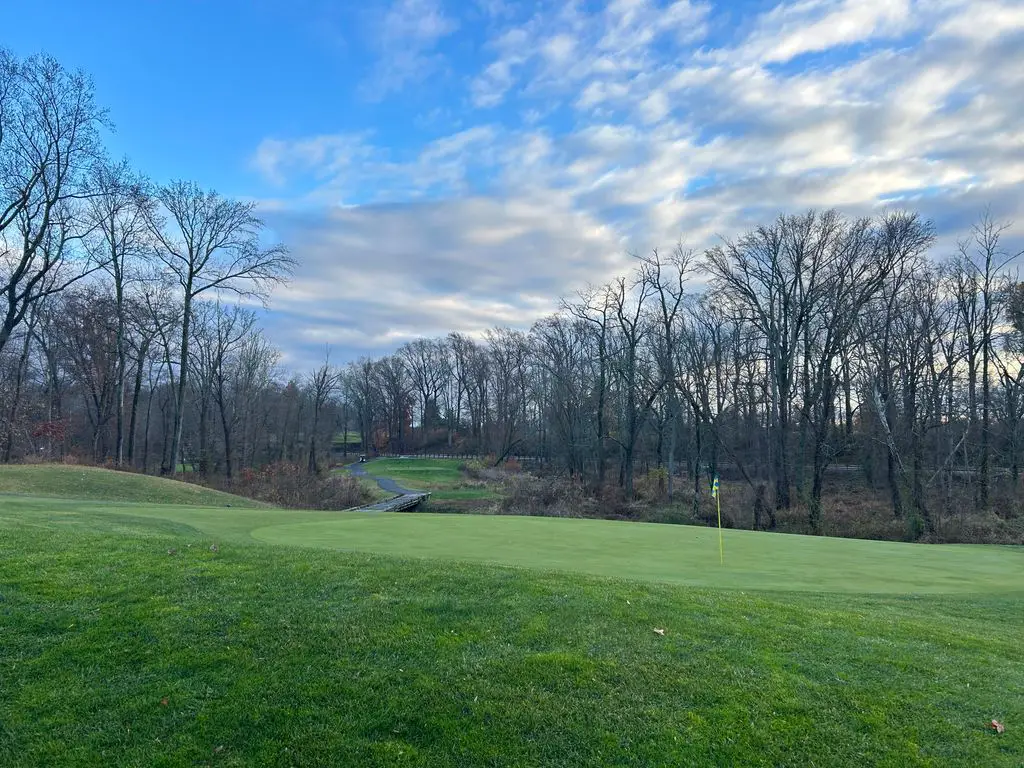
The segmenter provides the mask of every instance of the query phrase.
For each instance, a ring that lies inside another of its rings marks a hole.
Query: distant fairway
[[[466,481],[459,467],[465,462],[458,459],[438,459],[411,457],[409,458],[391,458],[375,459],[365,464],[366,471],[371,475],[389,477],[414,490],[434,490],[452,487]]]
[[[466,463],[460,459],[442,459],[411,457],[375,459],[363,465],[370,476],[391,478],[406,488],[431,492],[430,506],[434,508],[468,510],[485,506],[498,499],[500,488],[493,483],[471,482],[460,468]]]
[[[934,546],[725,531],[726,566],[722,567],[714,529],[588,520],[459,515],[341,513],[4,495],[0,502],[0,765],[288,765],[538,766],[561,765],[1024,766],[1024,551],[1014,547]],[[135,476],[76,472],[46,485],[49,491],[102,496],[123,482],[126,494],[145,492]],[[0,483],[25,488],[25,476],[0,467]],[[163,499],[192,492],[160,482]],[[994,718],[1008,725],[1002,736],[985,727]]]

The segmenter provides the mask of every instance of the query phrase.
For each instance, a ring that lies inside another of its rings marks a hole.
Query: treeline
[[[932,225],[910,212],[893,212],[874,218],[850,219],[835,211],[784,216],[701,253],[683,247],[638,258],[632,273],[564,300],[560,312],[536,322],[528,332],[496,328],[477,340],[461,334],[409,343],[388,357],[351,363],[342,376],[344,396],[365,445],[385,437],[376,447],[396,451],[452,449],[491,454],[497,463],[511,453],[533,455],[593,488],[616,483],[630,500],[637,470],[660,469],[666,497],[672,501],[682,482],[696,515],[712,476],[721,473],[749,486],[756,527],[775,527],[777,510],[805,509],[807,530],[820,531],[828,483],[884,491],[893,516],[910,520],[923,535],[935,530],[936,516],[988,510],[1015,517],[1022,447],[1024,292],[1006,271],[1014,257],[1002,247],[1004,227],[983,216],[953,255],[928,258],[934,239]]]
[[[932,224],[907,211],[854,220],[832,210],[784,216],[700,253],[685,246],[636,258],[632,272],[564,299],[558,312],[523,331],[499,327],[476,337],[460,333],[409,342],[392,354],[290,376],[240,297],[260,299],[295,266],[283,246],[266,244],[253,204],[231,200],[182,180],[159,185],[104,154],[99,137],[106,121],[87,78],[44,56],[21,60],[0,52],[0,317],[0,456],[4,461],[75,458],[156,473],[192,472],[229,479],[246,470],[284,462],[316,475],[331,462],[331,450],[489,454],[496,465],[512,454],[532,456],[592,494],[616,488],[627,502],[634,497],[638,474],[657,477],[666,502],[691,504],[696,517],[714,474],[748,487],[755,527],[775,527],[779,511],[799,510],[808,531],[820,531],[830,494],[855,486],[884,497],[892,515],[927,535],[942,517],[974,510],[1010,518],[1018,514],[1024,392],[1024,290],[1009,273],[1015,255],[1004,248],[1004,226],[984,215],[952,254],[935,254]]]

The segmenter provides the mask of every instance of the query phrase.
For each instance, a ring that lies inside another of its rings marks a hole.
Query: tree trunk
[[[115,302],[117,318],[116,337],[116,372],[114,400],[115,399],[116,417],[115,462],[119,468],[124,464],[124,408],[126,361],[127,354],[124,341],[125,331],[123,289],[122,279],[115,279]]]
[[[666,488],[667,498],[670,503],[673,502],[674,492],[675,459],[677,436],[677,409],[675,403],[675,397],[673,394],[670,400],[669,429],[666,466],[667,472]]]
[[[174,412],[170,453],[170,468],[169,473],[173,476],[178,474],[186,390],[189,347],[191,324],[191,308],[192,304],[191,283],[186,286],[184,299],[179,374],[177,393],[174,404]]]
[[[17,365],[15,387],[8,414],[8,420],[5,438],[4,457],[4,463],[11,463],[13,456],[14,434],[23,387],[23,382],[27,366],[34,318],[26,331],[24,341]]]
[[[136,369],[133,386],[133,391],[127,439],[127,454],[126,458],[129,465],[134,465],[135,441],[138,406],[142,387],[143,367],[149,344],[147,340],[140,345],[140,352],[136,362]]]
[[[989,506],[990,476],[990,373],[991,321],[990,290],[987,279],[984,300],[984,311],[985,330],[982,341],[982,400],[981,445],[979,489],[979,505],[982,510],[987,510]]]

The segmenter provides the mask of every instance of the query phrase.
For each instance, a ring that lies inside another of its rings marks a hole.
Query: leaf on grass
[[[160,700],[160,705],[163,706],[167,706],[169,705],[169,701],[167,697],[165,697]]]
[[[1001,734],[1005,732],[1005,725],[998,721],[993,719],[990,724],[990,727],[998,733]]]
[[[654,628],[653,631],[657,634],[664,636],[666,631],[665,629],[659,628]]]

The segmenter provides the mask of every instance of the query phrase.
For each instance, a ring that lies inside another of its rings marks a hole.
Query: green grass
[[[89,492],[95,501],[10,495],[0,497],[0,765],[444,766],[651,765],[875,766],[1024,766],[1024,551],[1015,547],[935,546],[724,531],[726,565],[718,565],[717,530],[696,527],[524,517],[344,513],[111,501],[99,498],[113,491],[134,494],[136,476],[51,467],[50,494]],[[0,469],[0,483],[27,492],[30,466]],[[440,470],[424,471],[425,482],[445,483]],[[985,728],[993,718],[1008,726],[1001,736]]]
[[[416,560],[249,543],[223,510],[190,510],[216,537],[189,523],[187,508],[116,507],[22,500],[18,509],[3,508],[0,524],[0,766],[354,765],[525,766],[537,765],[1020,766],[1024,757],[1024,663],[1019,648],[1024,625],[1020,592],[919,597],[694,589],[652,582],[599,579],[578,574]],[[252,523],[312,514],[239,509],[233,515]],[[412,536],[419,530],[394,528],[420,516],[391,516],[392,534]],[[1008,724],[1000,737],[984,727],[993,717]],[[965,577],[979,590],[990,582],[976,573]],[[783,537],[765,537],[764,556]],[[1017,575],[1007,560],[1005,577]]]
[[[360,445],[362,439],[360,433],[356,431],[350,431],[346,432],[339,432],[332,437],[332,445],[336,446],[351,445]]]
[[[408,489],[427,491],[431,493],[430,503],[433,508],[445,508],[454,501],[453,507],[473,509],[486,505],[499,499],[500,489],[492,484],[486,485],[473,483],[459,467],[466,462],[459,459],[436,459],[412,457],[405,459],[376,459],[366,464],[366,471],[373,476],[392,478]]]
[[[390,458],[376,459],[366,464],[366,471],[373,476],[391,477],[404,486],[417,490],[429,490],[452,489],[467,482],[466,478],[459,468],[463,462],[457,459],[433,459],[416,457],[405,459]]]
[[[37,496],[67,497],[92,500],[184,505],[254,507],[262,506],[259,502],[192,484],[163,478],[85,466],[41,464],[37,465],[0,465],[0,494],[17,494]]]
[[[86,531],[107,526],[112,519],[181,526],[224,543],[249,544],[256,542],[305,548],[371,553],[408,558],[499,565],[710,588],[788,590],[857,593],[923,594],[1009,593],[1024,597],[1024,552],[1020,548],[977,545],[928,545],[763,533],[737,530],[724,530],[725,566],[719,565],[717,530],[702,527],[551,518],[503,516],[362,513],[103,503],[9,497],[0,509],[0,525],[33,522],[46,526],[74,526]]]

